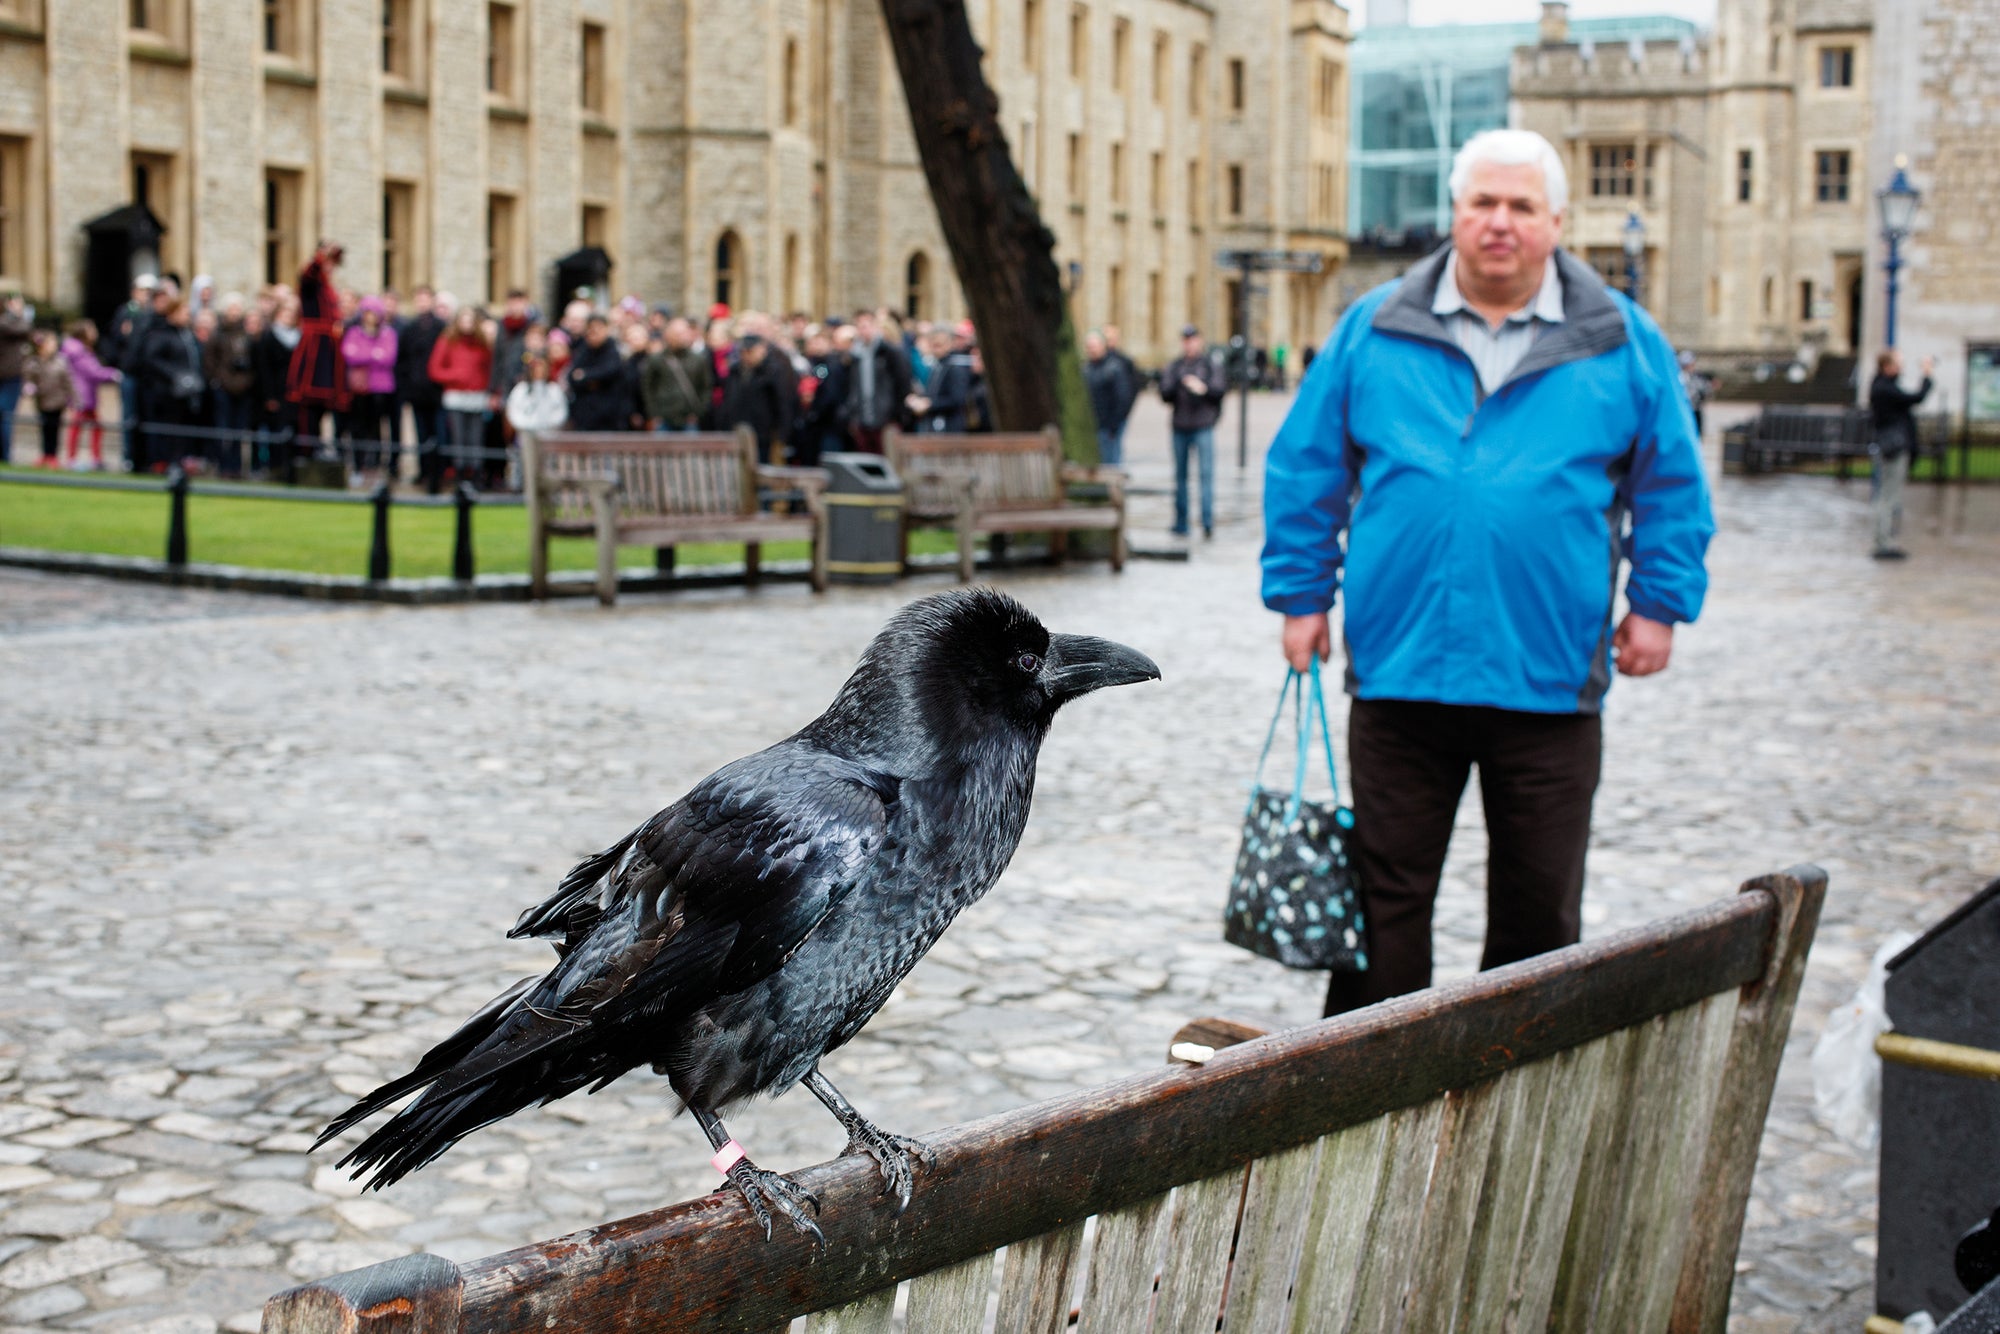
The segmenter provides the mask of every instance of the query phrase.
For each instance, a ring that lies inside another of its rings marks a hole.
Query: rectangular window
[[[1153,46],[1152,98],[1155,105],[1166,105],[1171,77],[1171,40],[1165,33],[1155,35]]]
[[[129,0],[128,21],[130,28],[146,33],[163,42],[178,45],[183,41],[185,30],[184,21],[186,0]]]
[[[1023,38],[1023,68],[1029,72],[1037,72],[1040,67],[1041,27],[1041,9],[1039,0],[1022,0]]]
[[[292,170],[266,169],[264,183],[264,259],[265,281],[271,284],[295,282],[304,263],[300,238],[303,222],[301,173]]]
[[[130,156],[132,179],[132,201],[148,208],[166,228],[159,256],[161,271],[186,273],[186,237],[185,216],[181,206],[181,188],[176,160],[172,155],[136,152]]]
[[[1231,111],[1240,113],[1245,109],[1246,99],[1246,71],[1245,62],[1238,58],[1232,58],[1228,63],[1229,107]]]
[[[1110,147],[1109,167],[1111,180],[1110,185],[1111,200],[1114,206],[1122,207],[1126,201],[1124,147],[1121,142],[1113,142]]]
[[[1185,323],[1198,326],[1201,322],[1201,315],[1199,303],[1199,282],[1197,276],[1191,273],[1186,278],[1184,295]]]
[[[267,54],[292,57],[295,53],[296,0],[263,0],[262,6],[263,22],[262,27],[263,49]]]
[[[1084,142],[1080,134],[1072,133],[1067,136],[1066,187],[1070,200],[1080,203],[1085,193],[1084,184],[1085,177]]]
[[[1186,209],[1192,230],[1200,230],[1205,203],[1203,196],[1201,169],[1199,159],[1191,159],[1187,166],[1187,198]]]
[[[1228,168],[1228,211],[1231,218],[1240,218],[1244,211],[1244,170],[1240,164],[1230,164]]]
[[[1188,107],[1190,115],[1199,116],[1203,114],[1205,101],[1206,63],[1205,46],[1197,45],[1191,49],[1189,63]]]
[[[1162,275],[1156,270],[1148,273],[1147,288],[1147,309],[1146,324],[1148,341],[1156,345],[1162,340]]]
[[[19,137],[0,137],[0,284],[17,291],[25,284],[27,206],[26,187],[27,142]]]
[[[521,284],[515,279],[514,262],[516,231],[514,197],[502,194],[489,194],[486,224],[486,261],[487,301],[496,303],[502,300],[506,291]]]
[[[1799,317],[1801,321],[1809,321],[1815,318],[1814,311],[1814,284],[1812,279],[1802,279],[1799,284]]]
[[[580,107],[586,112],[601,116],[605,113],[608,103],[606,84],[606,30],[602,24],[586,22],[581,25]]]
[[[486,83],[488,92],[502,99],[512,99],[516,96],[515,41],[515,10],[512,4],[488,3],[488,33]]]
[[[1039,172],[1038,140],[1034,122],[1025,120],[1021,124],[1020,138],[1018,142],[1020,158],[1020,174],[1032,194],[1039,195],[1042,187]]]
[[[1108,275],[1109,283],[1109,308],[1107,322],[1112,324],[1123,325],[1125,321],[1124,314],[1125,308],[1124,275],[1122,266],[1114,264],[1109,267]]]
[[[1854,48],[1850,46],[1828,47],[1820,48],[1819,85],[1824,88],[1851,88],[1854,82]]]
[[[1086,6],[1077,5],[1072,8],[1069,29],[1070,55],[1070,75],[1073,80],[1081,81],[1087,79],[1089,66],[1088,22],[1089,12]]]
[[[1591,166],[1590,195],[1594,198],[1632,198],[1635,193],[1637,169],[1634,144],[1593,144],[1590,149]]]
[[[1754,155],[1752,150],[1744,149],[1737,152],[1736,197],[1739,202],[1751,202],[1753,198],[1754,166]]]
[[[382,248],[382,281],[384,290],[407,294],[414,284],[417,260],[416,243],[416,184],[408,182],[385,181],[383,197]]]
[[[1164,188],[1164,154],[1156,151],[1151,154],[1149,172],[1149,207],[1156,214],[1162,213],[1165,207]]]
[[[1322,58],[1319,63],[1316,91],[1316,106],[1319,117],[1324,120],[1334,120],[1338,115],[1340,67],[1333,60]]]
[[[1130,37],[1130,22],[1122,17],[1114,21],[1112,32],[1112,85],[1115,91],[1122,93],[1127,90]]]
[[[418,0],[382,0],[382,70],[388,76],[406,82],[414,82],[416,77],[416,49],[418,27],[415,9]]]
[[[1647,144],[1643,151],[1643,170],[1642,181],[1643,199],[1649,207],[1653,203],[1655,196],[1655,170],[1657,162],[1657,145]]]
[[[609,211],[606,205],[586,203],[581,208],[580,242],[583,247],[608,248],[608,225]]]
[[[1844,203],[1850,200],[1850,177],[1851,155],[1847,150],[1835,151],[1821,151],[1816,153],[1815,196],[1817,203]]]
[[[787,37],[784,52],[782,103],[782,122],[787,128],[798,124],[799,53],[799,41],[794,37]]]

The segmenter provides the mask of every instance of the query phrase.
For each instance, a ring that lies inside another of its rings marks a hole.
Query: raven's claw
[[[894,1191],[898,1199],[898,1214],[906,1209],[912,1197],[914,1172],[912,1159],[928,1168],[935,1165],[935,1157],[931,1150],[920,1141],[886,1132],[857,1116],[848,1127],[850,1137],[844,1155],[866,1153],[877,1161],[884,1179],[883,1194]]]
[[[762,1226],[767,1242],[772,1238],[773,1220],[766,1201],[786,1217],[795,1230],[811,1237],[817,1249],[824,1250],[826,1243],[824,1234],[814,1219],[805,1212],[808,1206],[815,1216],[820,1210],[820,1200],[816,1195],[781,1174],[754,1166],[746,1160],[740,1160],[729,1169],[728,1178],[741,1194],[755,1217]]]

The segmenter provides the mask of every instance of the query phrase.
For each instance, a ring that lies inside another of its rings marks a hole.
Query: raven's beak
[[[1058,634],[1051,636],[1042,675],[1056,701],[1063,702],[1103,688],[1160,679],[1160,670],[1150,658],[1124,645],[1097,637]]]

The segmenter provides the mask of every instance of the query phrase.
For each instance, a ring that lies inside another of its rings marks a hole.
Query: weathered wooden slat
[[[929,1334],[982,1334],[992,1289],[994,1255],[987,1253],[910,1280],[906,1328]]]
[[[892,1286],[835,1309],[812,1314],[805,1320],[805,1334],[888,1334],[892,1328],[897,1289]]]
[[[1153,1328],[1156,1334],[1213,1334],[1221,1311],[1234,1235],[1242,1204],[1247,1172],[1235,1170],[1179,1187],[1174,1193],[1166,1263],[1156,1301]]]
[[[1466,1090],[1455,1090],[1446,1096],[1437,1157],[1433,1167],[1417,1243],[1414,1276],[1405,1301],[1405,1327],[1411,1330],[1449,1331],[1463,1289],[1474,1226],[1481,1213],[1494,1136],[1506,1098],[1504,1084],[1520,1075],[1518,1069]]]
[[[1763,1128],[1810,948],[1826,891],[1826,874],[1815,867],[1795,867],[1780,875],[1757,879],[1744,887],[1744,894],[1769,896],[1778,912],[1765,972],[1741,993],[1698,1179],[1698,1192],[1691,1208],[1690,1236],[1668,1326],[1677,1334],[1705,1334],[1725,1327],[1738,1248]]]
[[[1087,1268],[1078,1329],[1080,1334],[1147,1334],[1151,1317],[1155,1282],[1161,1266],[1161,1255],[1172,1215],[1169,1196],[1161,1195],[1098,1217]]]
[[[1629,1149],[1638,1169],[1622,1199],[1610,1264],[1598,1296],[1598,1327],[1652,1332],[1665,1331],[1688,1234],[1698,1177],[1737,1004],[1735,993],[1719,993],[1669,1018],[1677,1033],[1672,1051],[1641,1067],[1636,1087],[1640,1107]]]
[[[1464,1269],[1451,1319],[1437,1326],[1466,1333],[1501,1330],[1513,1285],[1514,1265],[1532,1201],[1539,1143],[1550,1094],[1562,1056],[1512,1070],[1500,1077],[1495,1124],[1473,1223],[1466,1242]]]
[[[1401,1330],[1404,1305],[1415,1272],[1418,1238],[1445,1113],[1445,1100],[1441,1097],[1417,1107],[1400,1111],[1390,1118],[1390,1130],[1384,1150],[1384,1166],[1352,1304],[1352,1313],[1346,1329],[1361,1334]]]
[[[453,1334],[458,1329],[461,1306],[461,1276],[458,1266],[437,1255],[415,1254],[335,1276],[280,1294],[267,1304],[263,1327],[289,1334]]]
[[[1009,1245],[1004,1259],[995,1334],[1064,1334],[1076,1289],[1084,1228],[1082,1221]]]
[[[1638,1062],[1657,1052],[1667,1018],[1659,1016],[1610,1036],[1605,1068],[1597,1084],[1595,1109],[1589,1123],[1550,1309],[1551,1329],[1586,1331],[1611,1244],[1610,1230],[1618,1209],[1618,1196],[1632,1167],[1628,1146],[1635,1109],[1632,1102]]]
[[[1224,1314],[1224,1329],[1230,1334],[1255,1334],[1282,1329],[1288,1324],[1294,1282],[1310,1216],[1312,1194],[1324,1139],[1260,1159],[1251,1165]]]
[[[1511,1268],[1493,1272],[1508,1275],[1512,1287],[1505,1295],[1503,1320],[1497,1325],[1466,1324],[1466,1331],[1496,1328],[1518,1334],[1544,1330],[1552,1304],[1577,1184],[1586,1150],[1590,1123],[1598,1109],[1598,1085],[1608,1078],[1622,1039],[1612,1036],[1560,1054],[1549,1063],[1554,1067],[1547,1104],[1535,1149],[1534,1177]]]
[[[1339,1334],[1346,1329],[1380,1187],[1391,1123],[1401,1112],[1375,1119],[1325,1137],[1297,1283],[1294,1329],[1300,1334]]]
[[[786,1238],[768,1244],[738,1198],[717,1195],[464,1265],[467,1326],[492,1331],[544,1329],[547,1320],[606,1332],[676,1327],[758,1331],[794,1314],[838,1306],[884,1285],[1159,1194],[1174,1185],[1222,1174],[1266,1155],[1497,1075],[1760,976],[1776,909],[1769,895],[1747,894],[1731,901],[1221,1052],[1200,1069],[1165,1069],[947,1131],[931,1138],[936,1165],[919,1172],[915,1198],[900,1217],[879,1195],[874,1165],[851,1157],[794,1174],[824,1201],[825,1254]],[[671,1264],[679,1282],[657,1282],[661,1264]]]

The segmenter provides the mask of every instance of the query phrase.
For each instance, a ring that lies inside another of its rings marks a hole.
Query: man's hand
[[[1618,673],[1634,677],[1643,677],[1665,670],[1669,664],[1672,646],[1673,626],[1628,613],[1617,629],[1613,642]]]
[[[1323,612],[1301,616],[1287,616],[1284,623],[1282,639],[1284,657],[1293,670],[1303,673],[1308,671],[1314,655],[1324,662],[1331,655],[1331,638],[1328,614]]]
[[[1183,387],[1189,392],[1198,395],[1207,394],[1209,386],[1206,382],[1192,375],[1184,375],[1181,382]]]

